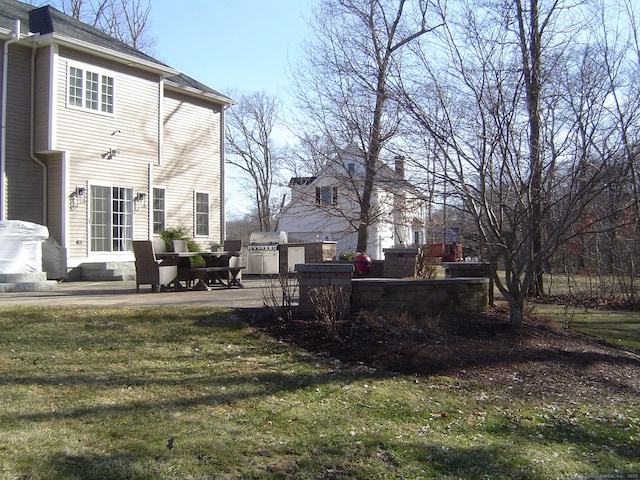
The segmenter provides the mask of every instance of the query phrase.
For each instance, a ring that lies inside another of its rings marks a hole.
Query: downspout
[[[153,177],[153,164],[149,162],[148,167],[148,183],[147,187],[148,191],[147,196],[147,238],[152,240],[153,236]]]
[[[42,184],[43,205],[42,218],[42,225],[48,225],[48,166],[35,155],[35,147],[34,143],[35,137],[35,80],[36,76],[35,69],[36,63],[37,43],[34,39],[31,60],[30,100],[31,105],[30,110],[30,158],[41,167],[43,171]],[[67,210],[65,207],[65,217],[67,214]]]
[[[9,46],[20,39],[20,20],[15,20],[14,32],[12,38],[5,41],[3,48],[2,86],[2,102],[1,121],[0,144],[0,221],[6,220],[6,133],[7,127],[6,123],[7,105],[6,107],[7,98],[8,60]]]
[[[225,155],[226,146],[225,141],[226,126],[225,123],[226,120],[225,115],[227,106],[221,105],[221,124],[220,141],[221,155],[220,153],[221,161],[221,177],[220,181],[221,185],[220,213],[221,217],[221,244],[226,238],[226,221],[225,196],[226,192],[225,185],[226,180],[225,165],[226,160]]]

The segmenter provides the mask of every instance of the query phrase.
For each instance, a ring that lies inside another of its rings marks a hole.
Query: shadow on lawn
[[[180,390],[192,394],[151,401],[133,401],[109,404],[105,403],[98,406],[61,408],[35,413],[12,414],[10,417],[0,416],[0,423],[33,422],[47,421],[62,418],[104,417],[117,414],[121,415],[159,411],[168,412],[180,412],[190,407],[204,406],[229,405],[248,398],[260,399],[264,397],[332,383],[343,374],[346,381],[352,382],[361,379],[369,379],[373,376],[382,377],[382,374],[373,374],[365,370],[355,369],[342,372],[331,371],[324,373],[302,374],[285,374],[274,372],[258,372],[247,375],[228,375],[223,372],[215,378],[206,374],[197,377],[185,376],[179,380],[163,380],[150,378],[142,381],[138,379],[124,376],[111,376],[98,381],[89,377],[59,378],[3,378],[1,383],[31,385],[46,380],[46,384],[57,386],[77,386],[95,385],[94,394],[99,394],[101,388],[115,388],[119,390],[138,387],[143,388],[157,386],[184,387]],[[203,394],[203,391],[210,390],[213,385],[218,392]]]
[[[352,452],[346,452],[341,456],[335,455],[335,446],[320,442],[313,445],[315,458],[311,459],[303,452],[299,464],[276,467],[271,466],[266,473],[257,465],[252,465],[253,458],[247,458],[242,476],[227,477],[223,467],[220,471],[212,471],[216,466],[202,465],[200,475],[204,478],[343,478],[362,478],[361,473],[368,463],[374,465],[385,463],[384,470],[391,475],[405,471],[407,465],[398,464],[397,455],[404,450],[414,450],[408,454],[416,459],[415,470],[422,470],[431,477],[455,475],[470,479],[479,478],[505,479],[509,478],[546,479],[545,475],[536,475],[529,459],[496,447],[463,447],[449,448],[431,445],[408,445],[388,444],[382,448],[379,444]],[[106,455],[88,455],[74,456],[62,452],[46,461],[46,470],[51,474],[51,478],[64,479],[93,480],[97,478],[108,480],[147,480],[153,478],[178,478],[171,476],[179,472],[179,468],[171,463],[170,455],[159,456],[149,452],[137,455],[127,452],[116,452]],[[222,459],[211,458],[214,464],[221,463]],[[225,452],[217,451],[222,457]],[[208,477],[213,474],[221,477]]]
[[[357,439],[338,444],[316,437],[314,442],[306,446],[314,455],[305,450],[288,449],[284,463],[270,464],[267,471],[255,460],[254,455],[264,455],[247,449],[242,472],[237,471],[238,465],[225,465],[226,449],[236,447],[210,443],[215,440],[204,437],[188,451],[177,451],[175,464],[171,453],[165,446],[159,446],[157,451],[141,451],[137,453],[119,451],[106,455],[71,455],[61,452],[47,460],[47,469],[52,478],[90,480],[97,478],[109,480],[138,480],[179,475],[180,464],[193,462],[202,478],[220,474],[224,479],[227,467],[240,476],[232,478],[366,478],[367,473],[384,471],[391,476],[405,476],[407,472],[420,473],[419,478],[433,478],[500,479],[523,478],[531,480],[546,480],[549,476],[549,467],[544,460],[528,454],[528,444],[538,442],[551,449],[558,447],[566,455],[567,442],[571,443],[572,455],[579,457],[583,472],[571,471],[576,466],[569,462],[565,465],[566,471],[553,471],[554,475],[567,476],[583,473],[587,479],[615,472],[615,478],[630,478],[635,470],[620,468],[620,466],[638,460],[639,446],[625,445],[610,445],[603,437],[614,434],[615,427],[592,426],[599,429],[597,435],[586,431],[578,433],[569,428],[563,419],[536,426],[506,421],[498,427],[487,430],[491,434],[475,445],[457,446],[453,437],[448,444],[437,444],[425,433],[423,442],[382,439],[376,434],[359,434]],[[196,466],[206,456],[207,462]]]
[[[127,452],[119,452],[103,455],[85,455],[77,456],[61,453],[49,459],[47,471],[52,473],[51,478],[66,479],[91,480],[97,479],[112,480],[147,480],[154,477],[153,473],[143,466],[146,462],[142,461],[141,457]]]

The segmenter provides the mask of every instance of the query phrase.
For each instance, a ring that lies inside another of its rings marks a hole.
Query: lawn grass
[[[371,479],[594,478],[635,478],[640,469],[640,403],[630,394],[627,402],[590,404],[523,398],[492,390],[489,384],[450,377],[398,376],[313,355],[288,346],[246,327],[229,311],[206,308],[53,308],[0,309],[0,478],[25,480],[88,479]]]
[[[605,340],[616,345],[632,349],[640,353],[640,312],[636,311],[614,310],[606,310],[550,304],[541,304],[535,303],[531,309],[533,315],[552,320],[556,323]]]

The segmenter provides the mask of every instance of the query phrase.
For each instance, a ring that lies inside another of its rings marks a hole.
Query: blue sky
[[[309,17],[314,0],[189,0],[182,2],[174,0],[151,0],[150,33],[157,40],[152,55],[168,65],[225,94],[231,91],[248,92],[264,90],[270,94],[284,97],[286,93],[289,62],[298,54],[306,29],[305,17]]]
[[[264,90],[269,94],[277,97],[286,105],[290,63],[295,61],[307,32],[307,21],[316,0],[187,0],[182,2],[175,0],[151,0],[150,33],[156,42],[151,54],[157,59],[226,95]],[[226,174],[226,196],[227,218],[234,218],[249,212],[253,203],[239,170],[227,165]]]

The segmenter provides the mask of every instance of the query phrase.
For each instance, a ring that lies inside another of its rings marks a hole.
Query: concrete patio
[[[242,281],[245,288],[215,288],[209,291],[168,291],[153,293],[148,285],[141,286],[140,293],[136,293],[135,281],[79,282],[60,282],[52,289],[44,291],[22,292],[0,292],[0,307],[23,306],[137,306],[181,305],[237,308],[244,307],[260,307],[264,305],[263,288],[270,286],[270,280],[259,277],[252,278],[245,275]]]

